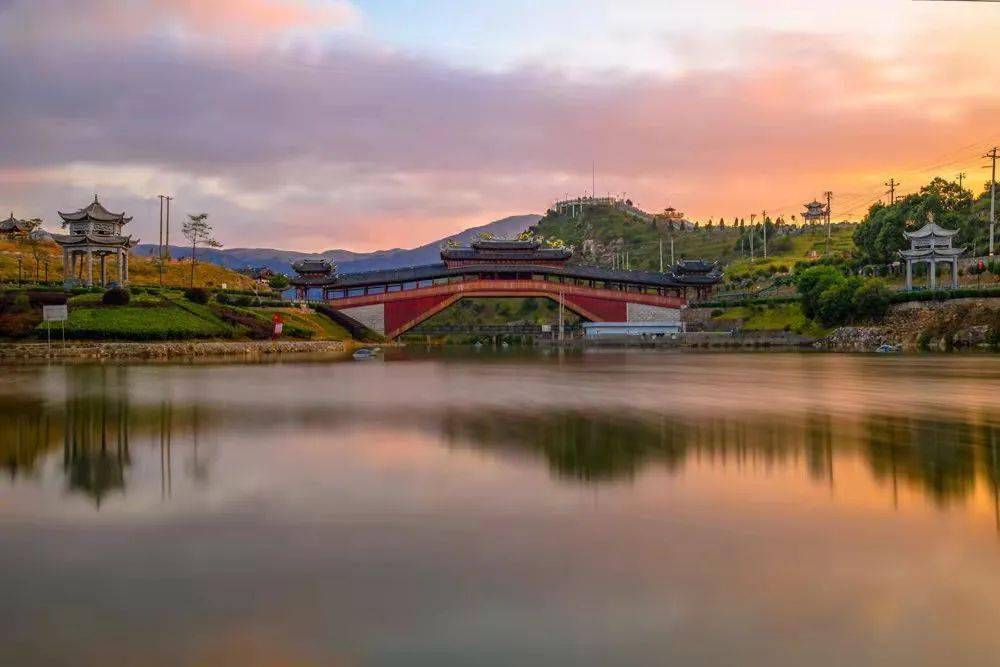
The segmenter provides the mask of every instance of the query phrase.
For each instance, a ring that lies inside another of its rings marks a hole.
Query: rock
[[[178,341],[156,342],[68,342],[64,349],[61,343],[52,342],[51,348],[44,343],[17,343],[0,345],[0,360],[59,358],[63,359],[84,358],[126,358],[141,359],[207,356],[236,356],[253,357],[270,354],[307,353],[341,353],[347,350],[343,341],[280,341]]]

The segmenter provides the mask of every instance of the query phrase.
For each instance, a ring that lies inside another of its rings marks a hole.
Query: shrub
[[[209,296],[207,291],[203,288],[197,287],[189,288],[184,290],[184,297],[189,301],[199,304],[207,304]]]
[[[796,286],[802,297],[803,311],[806,317],[812,319],[817,317],[823,293],[831,287],[846,280],[843,275],[838,269],[831,266],[817,265],[804,270],[796,274]]]
[[[928,350],[930,342],[932,338],[932,332],[928,329],[923,329],[919,334],[916,341],[918,349],[923,350]]]
[[[289,279],[284,275],[280,274],[276,274],[270,279],[268,283],[271,288],[280,291],[286,289],[290,284]]]
[[[850,319],[853,312],[854,292],[857,287],[852,281],[842,280],[824,289],[820,296],[816,308],[816,314],[821,323],[828,327],[843,323]]]
[[[125,289],[118,287],[107,290],[102,297],[102,304],[110,306],[124,306],[129,304],[130,300],[130,293]]]
[[[10,314],[24,314],[29,313],[31,309],[29,295],[25,292],[15,294],[6,309],[6,312]]]
[[[723,314],[724,310],[719,308],[716,308],[711,311],[710,315],[714,318],[719,316]]]
[[[882,280],[874,279],[867,279],[854,292],[854,310],[857,317],[870,320],[878,319],[884,316],[892,297],[892,293]]]

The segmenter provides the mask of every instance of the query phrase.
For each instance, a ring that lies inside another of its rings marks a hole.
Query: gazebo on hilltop
[[[804,204],[805,209],[801,217],[806,224],[821,223],[825,221],[826,217],[826,209],[825,204],[815,200],[811,202]]]
[[[128,261],[128,251],[139,242],[128,235],[123,235],[123,227],[133,219],[123,213],[112,213],[101,205],[96,194],[93,203],[72,213],[59,212],[63,227],[69,227],[69,234],[52,234],[53,239],[64,251],[64,276],[67,281],[75,278],[79,274],[83,274],[83,282],[90,287],[94,284],[93,259],[96,254],[99,260],[99,285],[107,285],[107,257],[114,255],[118,262],[118,281],[124,285],[129,280]],[[78,261],[86,258],[86,271]]]
[[[921,229],[911,232],[903,232],[904,236],[910,240],[911,249],[898,251],[900,255],[906,264],[906,290],[912,290],[912,264],[926,262],[929,266],[929,283],[930,289],[936,289],[936,270],[938,263],[947,262],[951,264],[951,288],[958,288],[958,259],[965,249],[952,247],[952,238],[958,230],[947,230],[934,223],[932,214],[927,217],[928,221]]]
[[[0,220],[0,238],[10,239],[11,240],[28,236],[34,230],[34,224],[28,221],[16,219],[11,211],[9,218],[4,220]]]

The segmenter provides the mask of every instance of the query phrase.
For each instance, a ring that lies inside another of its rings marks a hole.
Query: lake
[[[100,364],[0,366],[0,665],[480,665],[573,664],[799,666],[997,664],[1000,647],[1000,512],[1000,356],[934,356],[629,351],[563,353],[405,351],[369,363],[289,358],[276,363]]]

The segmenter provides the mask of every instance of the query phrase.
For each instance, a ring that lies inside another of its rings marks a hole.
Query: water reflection
[[[1000,453],[1000,406],[982,389],[997,367],[955,356],[956,371],[928,368],[923,358],[900,358],[888,373],[885,360],[848,357],[643,355],[543,361],[434,359],[381,364],[95,365],[8,368],[0,377],[0,624],[9,640],[0,643],[0,665],[101,664],[656,664],[699,665],[990,664],[1000,645],[989,624],[970,621],[1000,614],[999,541],[995,533]]]
[[[449,447],[470,447],[501,456],[519,455],[543,460],[555,478],[567,483],[604,484],[629,483],[650,466],[681,475],[688,464],[729,469],[741,474],[767,474],[770,470],[803,468],[811,480],[836,488],[836,460],[860,452],[872,478],[890,489],[896,505],[901,484],[913,488],[942,509],[967,499],[982,482],[996,495],[1000,476],[1000,421],[988,411],[966,420],[871,412],[835,420],[830,413],[811,410],[803,415],[739,414],[691,415],[633,410],[570,409],[512,410],[501,407],[469,410],[449,406],[411,411],[405,420],[387,420],[385,411],[339,405],[256,404],[251,412],[227,401],[168,395],[137,400],[130,397],[137,371],[127,366],[73,366],[65,368],[61,401],[27,396],[9,396],[0,406],[0,463],[11,481],[37,477],[45,462],[60,456],[66,489],[90,497],[98,509],[111,494],[128,494],[129,470],[135,456],[156,461],[160,497],[172,497],[175,473],[183,474],[196,487],[211,484],[212,457],[198,443],[228,435],[249,436],[259,429],[307,429],[335,436],[339,431],[369,424],[433,436]],[[239,451],[227,457],[230,465],[239,464]],[[157,480],[149,476],[132,482],[150,485]],[[217,471],[224,484],[226,470]],[[175,462],[179,450],[184,460]]]

